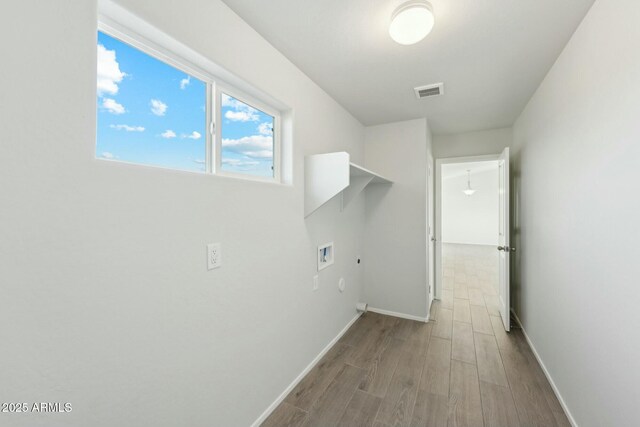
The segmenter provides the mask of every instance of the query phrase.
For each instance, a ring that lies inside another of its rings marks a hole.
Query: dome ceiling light
[[[418,0],[412,0],[402,4],[393,12],[389,29],[389,34],[393,40],[402,45],[411,45],[417,43],[428,35],[431,31],[435,22],[435,18],[432,9],[431,4],[426,1]]]

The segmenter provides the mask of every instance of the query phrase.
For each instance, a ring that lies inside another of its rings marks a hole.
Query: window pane
[[[205,172],[206,144],[205,130],[206,126],[206,87],[205,83],[106,34],[98,32],[97,96],[97,141],[96,154],[98,158],[198,172]]]
[[[274,177],[274,117],[267,114],[235,98],[223,93],[221,101],[222,109],[222,122],[221,135],[222,139],[221,160],[221,167],[222,171],[246,174],[265,177]]]

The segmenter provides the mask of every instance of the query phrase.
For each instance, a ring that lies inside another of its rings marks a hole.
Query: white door
[[[498,248],[499,254],[499,299],[500,305],[499,309],[506,332],[510,330],[510,253],[516,249],[510,247],[509,228],[509,214],[510,210],[509,191],[509,148],[505,148],[500,157],[499,164],[499,244]]]
[[[433,165],[433,159],[429,156],[427,159],[428,165],[427,188],[427,248],[428,284],[428,303],[429,311],[435,295],[435,245],[434,222],[434,201],[435,203],[434,192]]]

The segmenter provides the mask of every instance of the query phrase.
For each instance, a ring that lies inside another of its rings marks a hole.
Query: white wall
[[[638,426],[638,385],[640,381],[640,335],[638,331],[640,300],[638,249],[640,200],[637,196],[640,185],[640,3],[632,0],[597,0],[514,126],[514,176],[515,240],[516,252],[513,302],[519,317],[577,424],[582,427],[613,426]]]
[[[498,154],[502,152],[504,148],[510,146],[512,139],[512,128],[500,128],[455,134],[437,135],[433,135],[433,152],[435,158],[442,158],[472,156],[494,154]]]
[[[0,402],[72,402],[73,413],[1,415],[3,426],[249,426],[321,350],[355,315],[354,304],[360,299],[363,273],[355,261],[362,252],[364,197],[358,198],[340,214],[338,199],[303,220],[303,155],[342,150],[350,152],[354,161],[363,162],[364,127],[218,0],[121,0],[122,4],[164,31],[293,108],[294,119],[293,187],[270,185],[95,160],[96,2],[87,0],[47,1],[25,0],[4,3],[0,19],[0,54],[3,59],[0,110],[2,137],[0,159]],[[321,290],[312,293],[312,277],[316,272],[315,245],[332,240],[336,243],[336,263],[320,273]],[[220,270],[206,271],[206,244],[222,242],[224,265]],[[339,276],[345,276],[348,289],[342,294],[336,289]]]
[[[376,126],[366,128],[365,166],[392,180],[394,185],[369,186],[366,191],[366,218],[364,251],[365,277],[364,300],[376,308],[424,318],[427,314],[426,227],[426,193],[427,157],[431,151],[431,136],[426,119],[421,119]]]
[[[442,193],[441,197],[442,219],[442,241],[446,243],[474,244],[483,245],[498,245],[498,239],[499,213],[498,209],[499,197],[499,180],[498,161],[490,163],[494,166],[489,170],[484,170],[476,173],[472,172],[471,178],[472,188],[477,191],[471,196],[464,195],[463,191],[467,186],[467,173],[450,175],[446,169],[453,168],[460,170],[459,164],[442,165]],[[461,164],[464,168],[468,164]]]

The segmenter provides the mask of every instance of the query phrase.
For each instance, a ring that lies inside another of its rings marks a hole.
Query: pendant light
[[[392,15],[389,31],[390,36],[393,40],[402,45],[411,45],[418,42],[427,36],[433,28],[435,20],[432,8],[429,2],[422,0],[411,0],[404,3],[397,8]]]
[[[467,186],[467,187],[463,192],[465,195],[470,196],[474,194],[476,190],[472,189],[470,183],[470,170],[467,170],[468,177]]]

